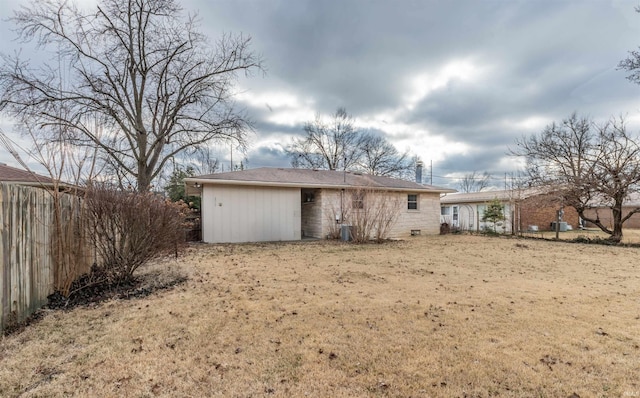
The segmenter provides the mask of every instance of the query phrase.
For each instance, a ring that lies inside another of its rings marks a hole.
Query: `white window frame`
[[[410,211],[418,211],[420,210],[419,205],[419,194],[408,194],[407,197],[407,210]],[[412,204],[415,205],[415,209],[411,207]],[[411,197],[414,197],[414,200],[411,200]]]

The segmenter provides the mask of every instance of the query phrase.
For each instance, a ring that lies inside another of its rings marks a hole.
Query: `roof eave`
[[[185,183],[209,185],[233,185],[256,186],[284,187],[289,188],[313,188],[336,189],[352,189],[358,186],[346,184],[322,184],[291,182],[254,181],[250,180],[246,181],[236,180],[208,179],[190,177],[184,179]],[[457,192],[455,190],[425,187],[424,188],[416,187],[393,187],[377,186],[370,188],[379,190],[403,192],[445,193]]]

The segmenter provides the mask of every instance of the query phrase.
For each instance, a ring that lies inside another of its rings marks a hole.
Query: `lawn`
[[[533,240],[462,235],[419,236],[406,241],[375,245],[356,245],[324,241],[289,243],[192,246],[183,257],[158,263],[146,271],[188,275],[188,282],[143,298],[111,301],[67,311],[45,311],[43,318],[22,331],[0,339],[0,397],[82,396],[303,397],[377,396],[384,397],[607,397],[640,396],[640,249]]]

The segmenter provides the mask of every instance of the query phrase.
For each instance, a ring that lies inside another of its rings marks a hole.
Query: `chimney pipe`
[[[422,184],[422,176],[423,162],[419,160],[416,163],[416,176],[415,176],[417,184]]]

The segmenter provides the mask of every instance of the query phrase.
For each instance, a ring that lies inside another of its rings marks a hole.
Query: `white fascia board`
[[[278,182],[254,181],[227,180],[215,179],[191,178],[184,178],[185,183],[189,183],[193,184],[198,183],[204,185],[230,185],[253,186],[285,187],[294,188],[310,188],[333,189],[349,189],[360,188],[349,185],[314,184],[302,183]],[[455,192],[455,190],[443,190],[445,189],[434,190],[426,188],[399,188],[377,187],[372,187],[372,189],[379,190],[399,192],[430,193],[438,193]],[[367,188],[365,185],[361,188]]]

